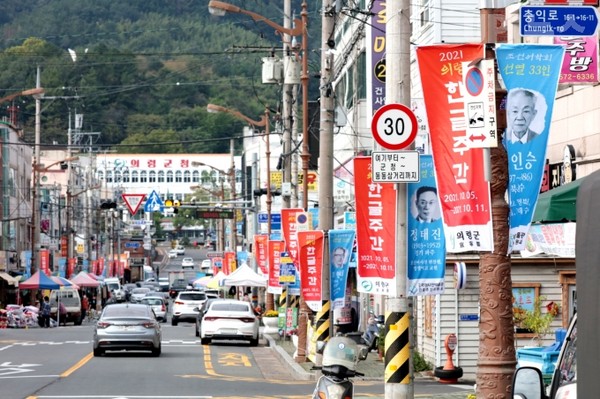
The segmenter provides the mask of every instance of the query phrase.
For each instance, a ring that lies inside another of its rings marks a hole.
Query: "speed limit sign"
[[[387,104],[378,109],[373,118],[371,127],[374,138],[383,148],[391,150],[400,150],[406,148],[415,140],[418,129],[417,121],[415,116],[411,109],[401,104]]]

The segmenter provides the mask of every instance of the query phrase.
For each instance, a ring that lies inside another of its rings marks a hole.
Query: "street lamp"
[[[307,33],[308,19],[307,4],[304,0],[302,4],[301,19],[294,19],[294,28],[286,28],[258,14],[225,2],[215,0],[211,0],[208,5],[209,11],[212,15],[223,16],[228,12],[238,13],[250,16],[253,20],[262,22],[275,29],[277,32],[291,36],[295,36],[302,35],[302,65],[301,80],[303,96],[302,106],[303,120],[303,131],[302,154],[301,154],[303,174],[303,206],[304,210],[308,210],[308,171],[310,155],[308,145],[309,140],[308,129],[308,37]],[[244,116],[242,119],[247,120]]]
[[[32,166],[33,174],[33,205],[31,221],[32,223],[31,250],[31,273],[33,274],[38,268],[38,263],[36,247],[40,241],[40,200],[39,196],[40,184],[40,173],[47,172],[54,166],[66,162],[75,161],[79,160],[79,157],[67,157],[67,158],[54,162],[47,166],[41,164],[37,164],[37,158],[35,158]]]
[[[228,108],[212,104],[207,104],[207,111],[213,113],[221,112],[224,113],[228,113],[240,119],[245,121],[254,127],[265,127],[266,145],[266,154],[267,184],[266,193],[267,217],[268,235],[270,238],[271,230],[271,210],[272,200],[270,171],[270,159],[271,155],[270,148],[270,137],[269,114],[269,110],[266,106],[264,113],[259,121],[256,121],[244,115],[238,111],[229,109]]]

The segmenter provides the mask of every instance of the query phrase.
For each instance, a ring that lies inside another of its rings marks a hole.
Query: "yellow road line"
[[[93,352],[91,352],[83,358],[73,366],[61,374],[60,377],[67,377],[84,365],[93,357]]]

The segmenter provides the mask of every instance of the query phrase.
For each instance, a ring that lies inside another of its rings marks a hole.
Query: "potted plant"
[[[279,312],[276,310],[269,310],[264,312],[262,316],[262,321],[265,327],[264,333],[269,334],[278,334],[278,322]]]
[[[515,322],[515,326],[522,331],[532,333],[536,346],[540,346],[544,336],[552,332],[550,327],[554,319],[560,312],[560,308],[558,304],[554,302],[549,302],[545,307],[545,312],[543,309],[542,303],[546,297],[539,297],[534,300],[533,309],[527,310],[520,308],[513,308]]]

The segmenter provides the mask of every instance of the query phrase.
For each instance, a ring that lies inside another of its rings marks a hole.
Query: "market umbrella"
[[[211,280],[207,283],[206,288],[211,289],[216,289],[223,288],[222,286],[222,282],[225,277],[227,277],[227,275],[221,271],[219,271],[215,276],[211,278]]]
[[[45,289],[50,290],[59,289],[61,285],[57,282],[52,279],[42,272],[38,270],[28,279],[20,283],[19,284],[19,289],[34,289],[43,290]]]
[[[213,276],[204,276],[202,277],[197,279],[193,281],[192,285],[195,287],[199,286],[200,287],[206,287],[208,283],[212,280]]]
[[[99,286],[101,284],[97,280],[92,277],[87,273],[83,271],[80,271],[76,276],[71,279],[71,281],[80,287],[90,287],[95,288]]]
[[[51,276],[52,279],[61,285],[61,287],[71,287],[75,289],[79,289],[79,285],[73,282],[72,281],[60,276]]]

